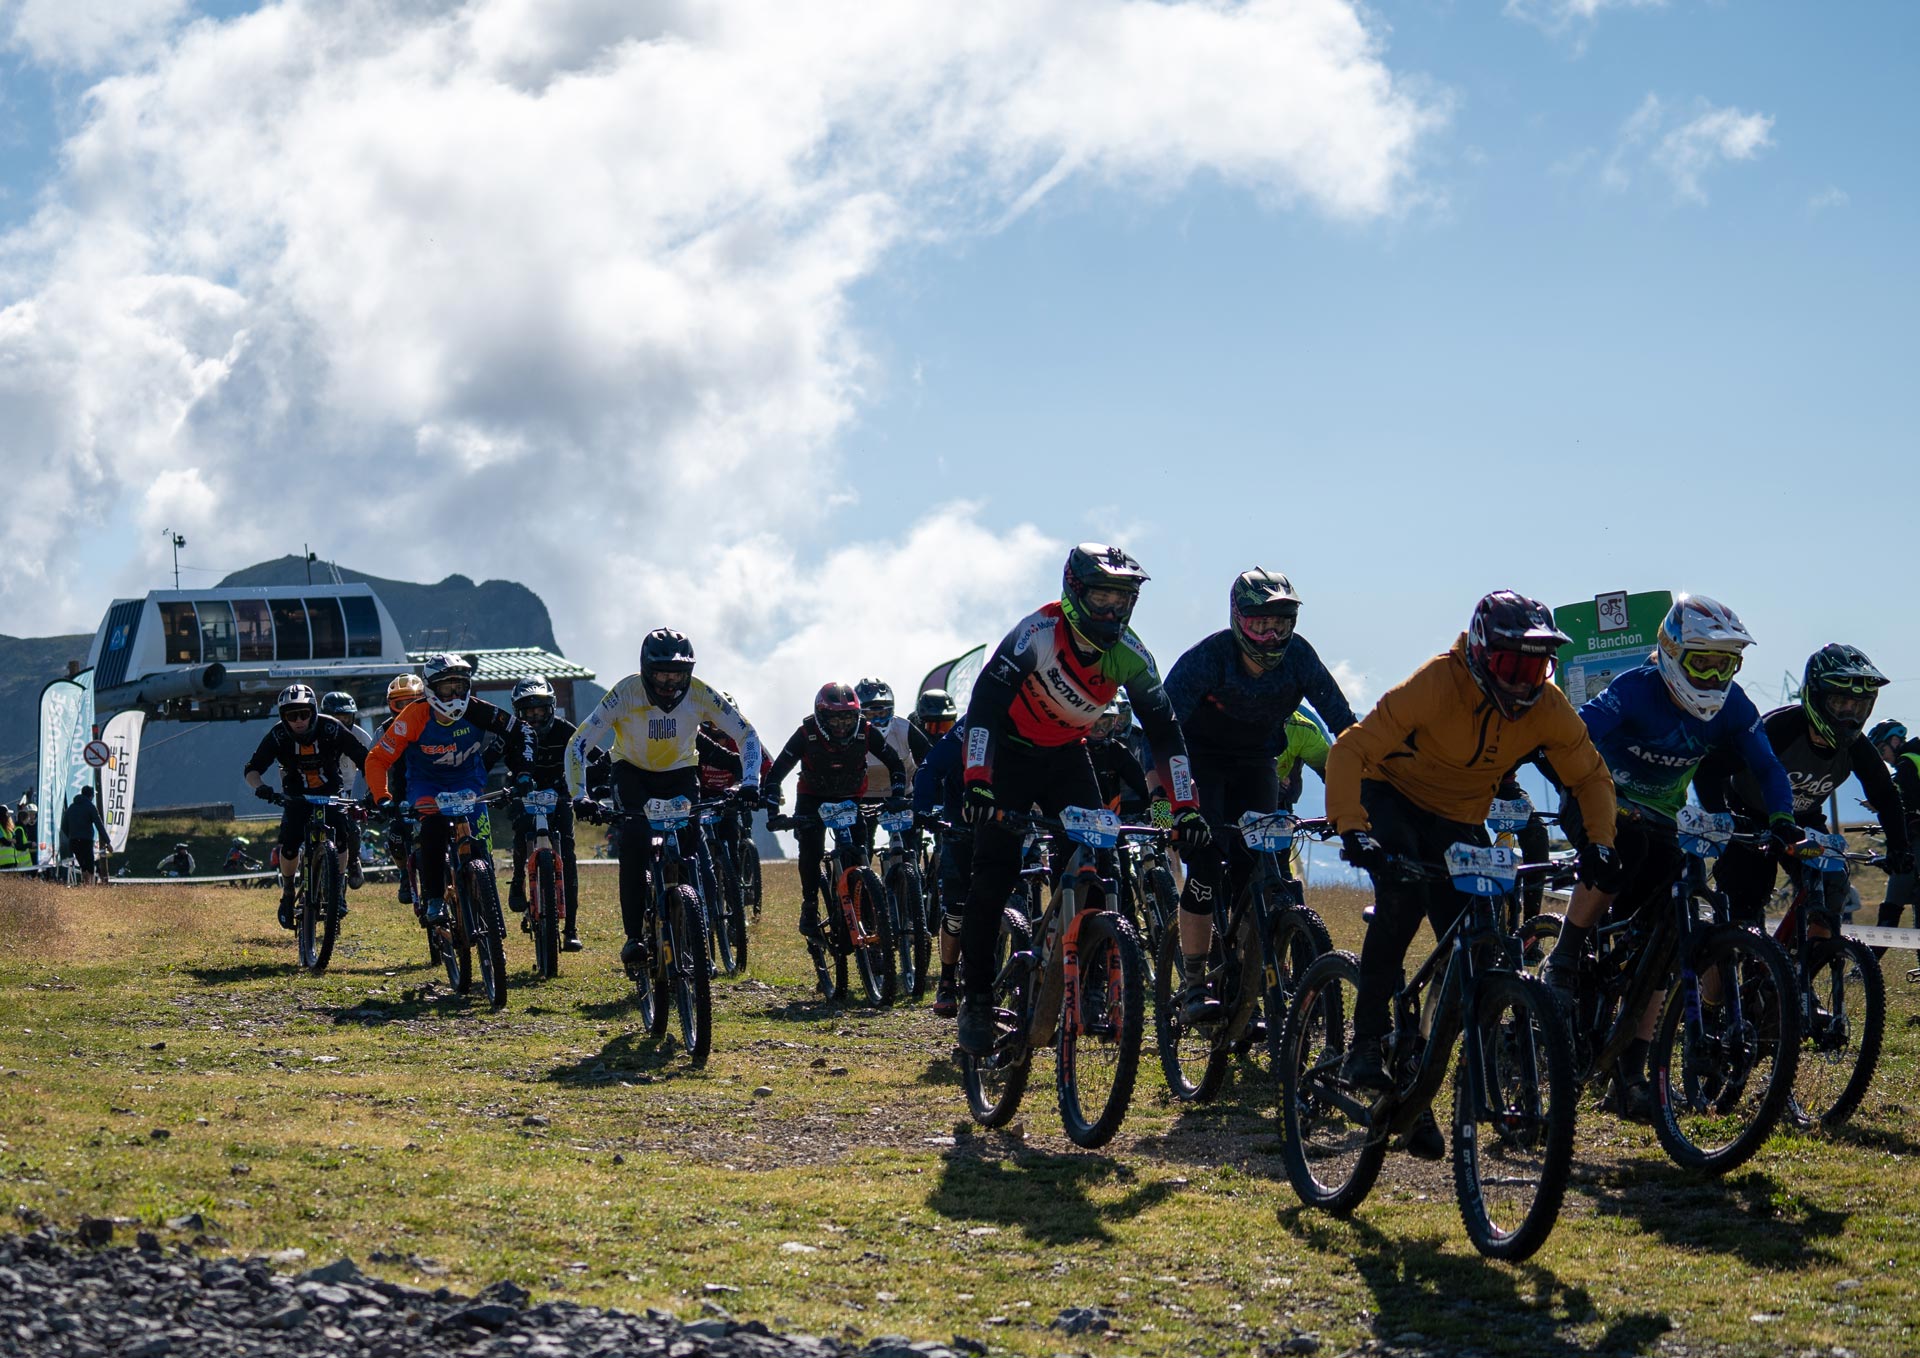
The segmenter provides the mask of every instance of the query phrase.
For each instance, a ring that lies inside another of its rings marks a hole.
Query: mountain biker
[[[1684,864],[1681,851],[1669,833],[1700,762],[1716,749],[1729,746],[1757,779],[1756,800],[1767,815],[1776,843],[1789,851],[1801,838],[1792,816],[1793,797],[1788,777],[1766,740],[1756,708],[1734,679],[1752,637],[1731,610],[1709,597],[1680,595],[1659,627],[1656,650],[1640,665],[1622,673],[1580,708],[1580,716],[1611,774],[1620,810],[1602,826],[1588,806],[1561,806],[1561,830],[1581,854],[1582,876],[1572,893],[1561,934],[1541,975],[1571,1013],[1578,967],[1597,924],[1611,905],[1628,914],[1660,902]],[[1638,1034],[1625,1051],[1610,1099],[1615,1111],[1635,1121],[1648,1118],[1653,1104],[1644,1065],[1658,1011],[1655,1004],[1643,1014]],[[1598,852],[1606,829],[1614,830],[1613,847],[1602,858]]]
[[[915,713],[910,720],[927,739],[930,746],[952,730],[959,717],[957,706],[951,694],[942,689],[929,689],[920,694],[916,702]]]
[[[555,712],[555,691],[544,675],[530,675],[516,682],[509,698],[515,717],[533,730],[535,743],[530,760],[510,741],[504,756],[518,792],[538,790],[558,793],[555,806],[547,814],[548,832],[560,860],[565,909],[563,949],[571,953],[582,950],[577,924],[578,874],[574,832],[574,811],[569,794],[566,773],[567,748],[578,728]],[[520,914],[527,910],[526,869],[535,820],[525,814],[514,821],[512,881],[509,892],[510,909]],[[590,757],[606,758],[603,752],[595,750]]]
[[[222,869],[223,874],[238,874],[258,870],[260,863],[250,856],[250,839],[245,836],[235,836],[231,842]]]
[[[779,806],[783,779],[798,765],[800,772],[794,807],[795,817],[816,818],[820,804],[863,796],[868,783],[868,761],[875,760],[890,774],[889,799],[898,800],[905,796],[907,770],[894,744],[865,717],[856,690],[843,683],[829,682],[816,693],[811,719],[802,722],[775,759],[762,786],[769,807]],[[821,944],[817,874],[812,870],[824,853],[826,830],[815,820],[795,827],[803,897],[799,933],[811,945]]]
[[[1129,819],[1145,812],[1152,800],[1145,772],[1125,737],[1132,725],[1131,703],[1118,693],[1089,729],[1087,737],[1089,757],[1101,790],[1101,804]]]
[[[1284,728],[1285,743],[1275,760],[1275,770],[1280,789],[1280,809],[1292,810],[1304,789],[1304,770],[1311,768],[1325,782],[1326,756],[1332,746],[1328,734],[1306,710],[1297,709],[1288,715]]]
[[[642,639],[639,671],[620,680],[582,722],[567,750],[567,778],[578,799],[588,794],[587,756],[612,736],[614,801],[622,808],[638,813],[649,800],[699,797],[697,732],[708,722],[737,741],[745,770],[741,795],[750,801],[758,796],[761,743],[754,728],[731,701],[694,674],[695,656],[689,639],[679,631],[657,627]],[[630,971],[642,964],[648,912],[652,829],[643,816],[623,821],[619,831],[619,895],[626,939],[620,960]],[[698,823],[683,828],[677,836],[681,852],[690,858],[698,853]]]
[[[1460,899],[1450,882],[1414,879],[1393,870],[1393,858],[1435,864],[1454,843],[1487,845],[1486,817],[1497,788],[1515,761],[1540,748],[1595,828],[1594,846],[1583,854],[1583,873],[1608,854],[1616,803],[1606,767],[1566,696],[1550,682],[1556,652],[1566,641],[1545,605],[1505,589],[1480,599],[1465,631],[1453,644],[1383,696],[1371,713],[1339,734],[1327,758],[1327,813],[1342,838],[1347,861],[1370,872],[1377,906],[1363,943],[1346,1079],[1362,1089],[1384,1091],[1394,1087],[1381,1047],[1391,1028],[1390,1000],[1403,981],[1402,963],[1423,916],[1442,937],[1461,911]],[[1407,1150],[1422,1158],[1440,1158],[1445,1140],[1429,1114],[1407,1136]]]
[[[322,697],[320,707],[322,714],[338,720],[362,747],[363,753],[372,748],[372,737],[359,725],[357,702],[349,692],[332,690]],[[358,822],[349,817],[347,824],[349,836],[347,885],[351,889],[360,889],[364,880],[360,848],[360,831]],[[354,793],[354,781],[359,771],[350,759],[343,757],[341,763],[342,787],[341,796],[351,797]]]
[[[1804,667],[1800,701],[1771,711],[1761,720],[1767,743],[1786,771],[1792,791],[1794,821],[1798,826],[1826,831],[1825,801],[1850,775],[1856,777],[1886,831],[1889,871],[1912,871],[1913,856],[1901,800],[1892,777],[1863,730],[1879,689],[1889,681],[1858,648],[1834,643],[1815,651]],[[1771,852],[1729,844],[1714,867],[1715,881],[1727,895],[1733,922],[1759,928],[1776,879],[1777,859]],[[1702,761],[1694,785],[1702,806],[1711,811],[1732,810],[1757,821],[1763,796],[1758,778],[1724,747]],[[1821,874],[1820,891],[1809,893],[1808,936],[1825,938],[1838,928],[1848,903],[1848,880],[1844,874]],[[1802,885],[1802,863],[1790,857],[1786,862],[1789,878]]]
[[[1220,892],[1234,890],[1249,876],[1255,861],[1234,827],[1243,813],[1276,811],[1281,797],[1276,761],[1285,738],[1285,721],[1305,697],[1337,735],[1355,720],[1341,689],[1308,642],[1294,633],[1301,599],[1286,576],[1255,567],[1238,575],[1229,589],[1229,627],[1202,640],[1181,656],[1167,673],[1166,690],[1187,742],[1202,812],[1214,834],[1214,846],[1182,853],[1188,876],[1180,897],[1179,928],[1187,982],[1183,1004],[1189,1024],[1215,1020],[1222,1014],[1207,980],[1214,912]]]
[[[939,937],[941,967],[933,1010],[936,1017],[951,1018],[958,1012],[956,980],[964,921],[964,904],[971,880],[974,838],[972,830],[962,819],[964,796],[963,778],[966,725],[964,721],[954,724],[930,746],[914,777],[913,798],[917,824],[944,819],[948,826],[940,841],[940,859],[936,866],[943,905]]]
[[[892,688],[881,679],[867,678],[859,681],[854,690],[866,722],[881,735],[900,757],[907,778],[911,779],[919,761],[925,757],[930,741],[912,721],[895,721],[895,700]],[[886,796],[891,773],[876,756],[868,756],[866,782],[860,795],[869,799]]]
[[[389,771],[404,760],[405,794],[419,813],[419,873],[423,923],[432,926],[446,922],[447,913],[445,898],[450,819],[437,811],[437,793],[484,792],[486,780],[480,749],[488,732],[505,737],[529,764],[535,758],[535,729],[498,707],[472,696],[473,665],[460,655],[442,654],[431,657],[423,667],[424,700],[410,702],[392,719],[366,759],[365,772],[371,796],[380,804],[389,800],[393,792]],[[491,864],[487,839],[476,832],[471,838],[472,858]]]
[[[243,770],[246,782],[260,799],[281,804],[282,814],[277,841],[282,887],[278,914],[282,928],[293,928],[298,860],[313,808],[304,798],[308,795],[342,796],[342,763],[358,768],[366,764],[367,752],[340,722],[319,712],[318,700],[311,686],[298,682],[282,690],[276,701],[279,720],[267,731]],[[324,813],[341,856],[343,873],[347,872],[347,846],[351,843],[348,819],[340,807],[327,807]],[[277,763],[280,773],[280,791],[264,786],[263,772]]]
[[[406,864],[412,850],[412,825],[402,817],[389,821],[386,832],[388,851],[399,871],[397,893],[399,904],[415,904],[417,917],[424,919],[424,903],[415,903]],[[395,717],[410,703],[425,700],[425,686],[419,675],[408,673],[394,677],[387,689],[388,716],[372,735],[375,744],[385,736]],[[393,765],[389,771],[389,794],[396,803],[405,804],[407,800],[405,784],[405,760]]]
[[[169,854],[156,865],[156,871],[161,874],[182,877],[192,876],[195,871],[195,862],[192,856],[188,842],[178,842]]]
[[[1001,913],[1019,872],[1023,835],[999,819],[1000,811],[1023,812],[1036,803],[1052,816],[1069,806],[1100,806],[1100,788],[1086,749],[1085,735],[1118,692],[1125,689],[1151,738],[1175,812],[1176,841],[1189,852],[1205,847],[1212,835],[1199,811],[1184,739],[1150,652],[1127,625],[1147,576],[1139,562],[1116,547],[1089,542],[1072,548],[1063,568],[1061,596],[1021,620],[997,646],[972,690],[967,719],[963,815],[976,828],[973,872],[965,907],[962,949],[967,973],[956,1038],[963,1053],[988,1055],[996,1032],[991,998],[995,944]]]
[[[1867,738],[1881,760],[1889,766],[1901,801],[1909,845],[1920,843],[1920,743],[1910,742],[1905,724],[1894,720],[1882,720],[1868,732]],[[1920,925],[1920,890],[1916,890],[1916,874],[1910,867],[1906,872],[1889,873],[1886,897],[1879,909],[1877,923],[1881,927],[1898,927],[1904,908],[1909,905],[1915,905],[1916,923]],[[1875,947],[1875,957],[1884,955],[1885,947]]]

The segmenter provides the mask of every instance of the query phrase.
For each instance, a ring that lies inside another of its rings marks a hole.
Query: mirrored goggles
[[[1502,685],[1512,688],[1535,689],[1547,682],[1554,670],[1554,656],[1505,650],[1487,652],[1487,668],[1490,675]]]
[[[1693,650],[1683,653],[1681,660],[1682,668],[1689,678],[1701,684],[1720,687],[1730,682],[1741,667],[1742,657],[1736,652],[1712,650]]]
[[[829,735],[836,739],[844,739],[852,735],[860,718],[853,713],[831,713],[824,717],[823,723]]]
[[[1098,619],[1123,621],[1129,618],[1137,595],[1136,591],[1126,589],[1094,586],[1085,590],[1083,597],[1085,606],[1090,614]]]
[[[1291,637],[1297,621],[1297,609],[1289,609],[1282,612],[1259,614],[1240,613],[1238,621],[1242,632],[1250,639],[1257,641],[1277,640]]]
[[[934,718],[924,722],[924,728],[929,737],[937,738],[950,732],[956,723],[953,719],[945,718]]]

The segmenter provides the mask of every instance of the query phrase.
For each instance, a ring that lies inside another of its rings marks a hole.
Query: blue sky
[[[1510,584],[1561,604],[1608,589],[1694,588],[1733,604],[1761,640],[1748,666],[1762,700],[1824,640],[1856,642],[1898,680],[1881,709],[1920,722],[1920,645],[1904,625],[1914,464],[1915,8],[1904,4],[1404,2],[1365,10],[1371,50],[1348,45],[1350,6],[1312,0],[1308,33],[1286,31],[1287,6],[1162,5],[1155,37],[1128,39],[1143,7],[1074,1],[927,13],[877,37],[821,21],[765,66],[746,24],[675,18],[634,33],[597,4],[411,6],[277,7],[249,22],[151,0],[152,22],[88,53],[19,35],[30,4],[2,4],[0,233],[0,464],[39,469],[33,510],[0,520],[9,559],[33,564],[0,588],[0,631],[90,629],[108,596],[159,582],[162,526],[189,532],[185,565],[221,570],[307,543],[375,574],[512,576],[546,596],[569,651],[617,674],[646,626],[678,621],[777,728],[834,666],[886,673],[899,685],[967,640],[988,640],[1053,589],[1064,543],[1111,536],[1155,575],[1137,623],[1164,663],[1223,619],[1226,582],[1252,563],[1287,570],[1308,599],[1301,630],[1369,700],[1454,636],[1479,593]],[[644,127],[600,111],[600,90],[645,102]],[[353,499],[300,492],[322,473]],[[784,140],[819,102],[819,132]]]

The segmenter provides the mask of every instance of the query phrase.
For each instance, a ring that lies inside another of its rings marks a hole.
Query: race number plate
[[[522,800],[528,811],[540,814],[551,814],[556,808],[558,799],[556,791],[548,789],[528,792]]]
[[[686,796],[680,796],[669,799],[648,799],[642,809],[652,828],[663,831],[678,829],[686,825],[692,817],[692,803]]]
[[[1249,811],[1239,820],[1238,827],[1246,845],[1255,852],[1274,853],[1286,853],[1290,851],[1295,836],[1296,818],[1283,813],[1264,813]]]
[[[1094,849],[1112,848],[1118,843],[1120,823],[1118,814],[1106,808],[1067,807],[1061,813],[1060,820],[1068,838]]]
[[[442,815],[452,817],[469,816],[475,813],[479,804],[479,795],[472,791],[447,791],[434,794],[434,801],[437,809]]]
[[[1808,851],[1802,861],[1821,873],[1846,874],[1847,862],[1844,856],[1847,851],[1847,845],[1843,835],[1811,831],[1806,832]]]
[[[914,816],[911,810],[883,812],[880,818],[880,825],[891,834],[904,834],[912,829]]]
[[[1502,847],[1485,847],[1456,843],[1446,852],[1446,865],[1457,890],[1480,896],[1500,896],[1512,891],[1518,876],[1519,856],[1513,849]]]
[[[848,830],[856,825],[859,817],[858,806],[856,802],[849,800],[822,804],[818,808],[817,814],[822,824],[828,828],[838,830]]]
[[[1492,802],[1485,823],[1492,834],[1516,834],[1526,826],[1533,813],[1533,806],[1529,799],[1523,796],[1516,799],[1497,799]]]
[[[1681,808],[1675,822],[1680,846],[1685,853],[1702,858],[1715,857],[1723,853],[1734,832],[1733,818],[1727,813],[1712,813],[1690,805]]]

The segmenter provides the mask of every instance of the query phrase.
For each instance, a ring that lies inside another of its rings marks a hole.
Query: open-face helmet
[[[1292,637],[1301,600],[1286,576],[1257,568],[1240,573],[1230,589],[1230,626],[1240,652],[1261,669],[1268,669],[1281,660]]]
[[[875,678],[862,678],[855,686],[855,694],[860,704],[863,716],[872,724],[886,732],[895,711],[895,698],[892,689],[885,681]]]
[[[1142,584],[1149,579],[1139,562],[1115,546],[1086,542],[1073,548],[1064,564],[1061,609],[1074,632],[1093,649],[1104,652],[1120,642],[1124,636]]]
[[[1878,690],[1890,682],[1857,647],[1831,642],[1810,656],[1804,668],[1801,700],[1811,726],[1820,739],[1835,748],[1849,746],[1862,731],[1876,701]]]
[[[689,639],[676,629],[658,628],[645,635],[641,650],[641,677],[643,686],[650,703],[664,711],[671,711],[688,693],[695,661],[694,652]]]
[[[1868,741],[1877,749],[1890,742],[1895,744],[1897,750],[1907,740],[1908,732],[1904,724],[1896,720],[1884,719],[1873,726],[1868,733]]]
[[[1555,624],[1551,610],[1542,602],[1502,589],[1484,596],[1475,607],[1467,632],[1467,666],[1479,688],[1507,719],[1517,718],[1537,702],[1554,672],[1556,654],[1570,640]]]
[[[424,668],[423,682],[426,690],[426,698],[436,718],[444,724],[450,724],[462,717],[471,699],[473,667],[464,657],[449,653],[430,657]]]
[[[409,673],[396,676],[390,683],[387,690],[387,704],[390,711],[396,714],[411,703],[425,698],[425,684],[419,675]]]
[[[511,705],[517,717],[533,726],[535,730],[544,732],[553,719],[556,693],[544,675],[531,675],[517,682],[511,692]]]
[[[349,692],[335,690],[329,692],[322,697],[319,710],[324,714],[350,725],[358,721],[358,709],[356,700]]]
[[[285,687],[278,696],[276,704],[279,717],[291,727],[295,721],[303,723],[302,731],[311,730],[318,711],[318,701],[313,689],[308,684],[296,683]]]
[[[853,740],[862,728],[862,707],[853,688],[843,683],[831,682],[819,689],[814,701],[814,717],[818,730],[831,743],[844,745]]]
[[[1709,720],[1719,712],[1742,661],[1742,651],[1754,641],[1732,610],[1709,597],[1683,594],[1675,600],[1658,631],[1657,666],[1674,703],[1699,720]]]
[[[951,694],[942,689],[930,689],[920,694],[916,702],[916,718],[928,739],[937,739],[951,730],[958,720],[957,704]]]

